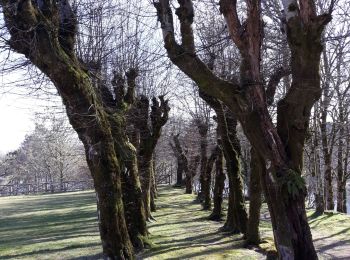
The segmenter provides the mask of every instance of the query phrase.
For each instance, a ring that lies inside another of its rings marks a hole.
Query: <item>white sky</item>
[[[19,147],[20,143],[24,140],[25,135],[33,130],[34,126],[34,111],[36,110],[35,105],[36,102],[35,99],[26,98],[16,95],[6,93],[8,94],[0,94],[0,120],[1,124],[0,129],[0,153],[5,153],[14,150]]]

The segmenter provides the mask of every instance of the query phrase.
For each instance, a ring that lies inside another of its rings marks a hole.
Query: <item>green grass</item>
[[[8,197],[0,198],[0,259],[87,259],[84,257],[99,258],[101,251],[101,247],[97,224],[95,197],[94,192],[91,191],[87,192],[82,192],[32,196]]]
[[[219,228],[223,226],[223,222],[215,222],[207,220],[210,212],[201,210],[201,206],[194,201],[195,195],[184,194],[184,190],[180,189],[171,189],[162,187],[157,202],[158,209],[153,215],[156,221],[149,224],[149,230],[151,234],[151,238],[155,246],[151,249],[138,256],[139,259],[264,259],[264,256],[252,250],[243,248],[244,242],[241,235],[230,235],[219,231]]]
[[[56,260],[61,259],[102,259],[101,252],[101,245],[98,230],[94,191],[32,196],[6,197],[0,198],[0,259],[52,259]],[[158,210],[153,215],[156,220],[149,224],[150,238],[154,246],[138,255],[137,259],[265,259],[263,255],[256,251],[243,248],[244,242],[240,235],[230,235],[218,231],[224,222],[215,222],[206,220],[210,212],[201,210],[201,206],[194,201],[195,195],[186,195],[183,190],[166,187],[161,187],[159,197],[157,201]],[[344,214],[326,212],[323,216],[315,217],[312,211],[308,211],[309,222],[311,227],[316,248],[321,258],[326,259],[350,259],[350,217]],[[267,250],[273,249],[272,233],[271,226],[266,206],[263,206],[260,228],[263,239],[267,241],[260,246]]]

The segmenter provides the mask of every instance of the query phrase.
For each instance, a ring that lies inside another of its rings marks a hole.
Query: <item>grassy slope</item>
[[[69,193],[48,195],[11,197],[0,198],[0,259],[72,259],[84,256],[98,256],[101,251],[100,241],[98,232],[97,223],[95,199],[93,192],[80,192],[78,193]]]
[[[97,225],[95,200],[93,192],[80,192],[60,194],[33,196],[0,198],[0,259],[101,259],[101,248]],[[200,210],[200,205],[193,203],[194,195],[184,195],[182,190],[162,187],[157,203],[159,210],[153,214],[157,221],[149,224],[152,242],[156,244],[152,249],[145,251],[142,255],[138,255],[138,259],[179,259],[258,259],[262,257],[259,253],[241,248],[243,242],[238,235],[231,237],[217,231],[224,224],[204,220],[208,213]],[[350,217],[343,214],[334,214],[328,213],[316,218],[312,217],[310,212],[309,220],[312,228],[316,247],[323,257],[331,259],[341,258],[350,260]],[[261,230],[264,237],[272,237],[271,227],[266,212],[263,212],[263,219],[261,223]]]

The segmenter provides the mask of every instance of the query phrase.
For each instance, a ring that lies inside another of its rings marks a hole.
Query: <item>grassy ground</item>
[[[0,259],[52,259],[56,260],[63,259],[76,260],[81,259],[101,259],[101,248],[97,225],[95,198],[94,193],[90,192],[83,192],[21,197],[10,197],[0,198]],[[224,224],[205,220],[209,213],[201,210],[200,205],[194,202],[195,195],[185,195],[183,190],[162,187],[157,202],[158,210],[153,214],[157,221],[148,224],[154,247],[138,255],[137,259],[264,259],[265,257],[258,252],[242,248],[243,242],[240,235],[228,235],[217,231]],[[321,258],[326,259],[350,259],[350,217],[343,214],[336,214],[328,213],[319,217],[313,217],[310,210],[309,221],[312,229],[315,245]],[[262,214],[261,231],[264,238],[271,241],[272,234],[269,216],[265,208]],[[269,247],[268,242],[262,247]]]
[[[96,209],[94,192],[86,192],[31,196],[10,197],[0,198],[0,259],[80,259],[84,259],[85,255],[93,259],[100,257],[101,248],[97,225]]]
[[[150,250],[137,257],[140,259],[228,259],[265,259],[263,255],[255,251],[242,248],[244,242],[241,235],[229,235],[218,231],[223,224],[223,222],[220,223],[206,220],[210,212],[200,210],[201,206],[194,201],[194,195],[190,195],[184,194],[184,190],[180,189],[176,189],[162,188],[157,202],[158,210],[153,215],[157,221],[149,224],[152,240],[156,245]]]

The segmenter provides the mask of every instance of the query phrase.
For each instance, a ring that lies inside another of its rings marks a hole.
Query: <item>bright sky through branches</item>
[[[5,153],[17,149],[21,143],[24,139],[25,135],[33,130],[34,126],[34,122],[35,100],[21,97],[17,95],[11,94],[0,94],[0,118],[1,122],[0,133],[0,153]]]

